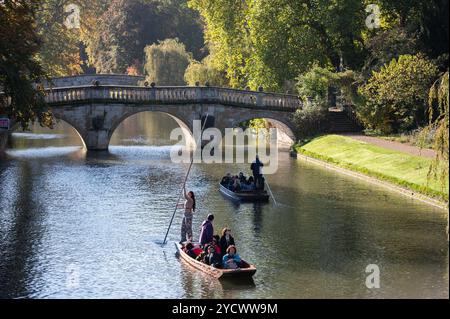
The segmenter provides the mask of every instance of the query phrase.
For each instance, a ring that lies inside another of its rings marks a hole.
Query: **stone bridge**
[[[107,150],[112,136],[116,128],[127,118],[138,113],[147,111],[160,112],[169,115],[178,123],[185,133],[186,137],[192,136],[193,121],[202,119],[208,114],[208,126],[216,127],[223,132],[227,128],[234,128],[244,121],[264,117],[293,140],[295,131],[291,118],[294,111],[302,106],[301,102],[297,96],[262,92],[248,91],[214,87],[166,87],[148,86],[143,84],[143,78],[139,77],[108,75],[98,75],[96,76],[81,76],[61,78],[53,80],[52,88],[46,84],[46,101],[51,108],[55,118],[62,120],[73,126],[80,136],[88,150]]]

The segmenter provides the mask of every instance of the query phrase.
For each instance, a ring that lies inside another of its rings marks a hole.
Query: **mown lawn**
[[[295,147],[299,153],[326,161],[342,167],[366,174],[373,177],[392,182],[398,185],[435,197],[448,201],[449,188],[448,183],[444,189],[437,181],[428,181],[427,177],[431,159],[411,155],[386,149],[347,137],[335,135],[329,135],[316,138],[304,145]]]

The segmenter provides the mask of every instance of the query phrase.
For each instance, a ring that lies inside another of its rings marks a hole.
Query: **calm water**
[[[289,158],[286,153],[280,154],[280,166],[278,175],[267,177],[280,205],[235,204],[223,198],[217,189],[218,180],[228,171],[247,170],[246,165],[195,165],[187,186],[198,194],[199,209],[194,219],[194,232],[197,238],[199,225],[208,213],[214,213],[216,230],[229,225],[233,231],[241,256],[257,265],[258,270],[252,282],[223,282],[211,279],[185,266],[175,255],[174,241],[178,241],[181,217],[179,212],[169,236],[170,243],[162,248],[159,243],[163,240],[187,166],[170,162],[168,134],[176,125],[170,118],[155,114],[142,114],[126,121],[116,132],[109,153],[88,154],[80,148],[81,142],[71,127],[61,124],[54,131],[35,129],[32,134],[17,133],[14,137],[13,148],[0,158],[0,297],[5,298],[345,298],[449,298],[449,267],[445,212],[366,183]],[[370,264],[378,265],[381,272],[381,289],[370,290],[365,287],[365,267]]]

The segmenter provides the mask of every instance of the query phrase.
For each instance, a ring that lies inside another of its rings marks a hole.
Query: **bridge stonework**
[[[178,123],[185,133],[185,138],[192,143],[193,121],[208,115],[213,126],[224,132],[225,128],[237,127],[241,122],[257,118],[267,118],[294,140],[295,130],[291,118],[294,111],[302,106],[297,96],[261,92],[245,91],[212,87],[152,87],[138,86],[133,82],[138,80],[134,77],[130,77],[128,85],[124,85],[127,79],[123,76],[96,76],[95,83],[88,84],[82,81],[91,78],[83,77],[64,78],[53,83],[75,84],[71,86],[46,88],[46,100],[56,118],[65,121],[76,129],[88,150],[95,151],[103,151],[108,149],[109,142],[116,128],[127,118],[135,114],[148,111],[165,113],[170,116]],[[119,84],[113,84],[117,79],[121,79]]]

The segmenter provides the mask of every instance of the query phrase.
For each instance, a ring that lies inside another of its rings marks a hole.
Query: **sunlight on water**
[[[66,135],[60,134],[46,134],[28,133],[14,133],[12,134],[13,138],[23,139],[38,140],[42,139],[44,140],[61,139],[67,137]]]
[[[15,150],[7,150],[5,153],[13,157],[24,158],[39,158],[54,157],[65,156],[72,153],[76,152],[82,149],[81,147],[45,147],[41,148],[34,148]]]

